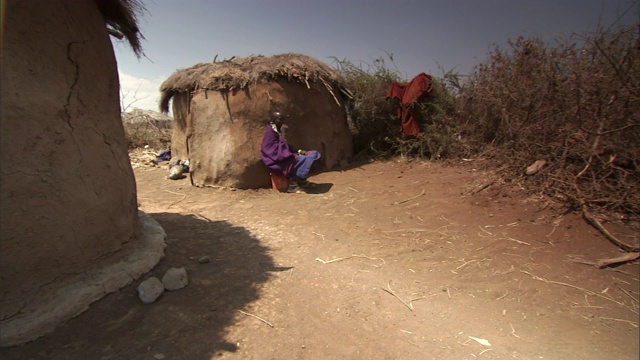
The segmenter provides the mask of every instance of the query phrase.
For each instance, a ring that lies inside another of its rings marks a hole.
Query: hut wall
[[[174,120],[172,133],[171,146],[172,158],[183,160],[188,159],[187,138],[189,135],[188,130],[192,128],[187,125],[189,118],[189,104],[190,98],[188,93],[178,93],[174,95],[173,100],[172,111]]]
[[[196,185],[218,185],[242,188],[255,188],[271,186],[267,170],[260,158],[260,147],[270,112],[276,110],[283,112],[289,116],[285,122],[290,126],[288,141],[296,147],[308,150],[318,150],[322,153],[321,166],[327,169],[335,167],[343,160],[348,160],[352,154],[352,140],[347,123],[345,110],[342,104],[338,105],[332,96],[323,85],[315,84],[309,89],[303,84],[284,80],[253,84],[242,90],[230,92],[201,91],[193,94],[187,119],[188,144],[192,183]]]
[[[292,83],[281,80],[276,88],[270,92],[276,102],[281,97],[281,102],[285,104],[283,111],[291,117],[287,121],[290,126],[287,137],[290,143],[300,148],[307,150],[311,149],[320,151],[323,157],[321,162],[327,170],[338,166],[344,160],[350,160],[352,155],[352,136],[348,124],[344,104],[340,98],[340,105],[323,85],[315,83],[310,90],[300,83]],[[334,94],[339,92],[335,89]]]
[[[118,251],[123,244],[134,239],[138,221],[135,183],[128,157],[120,115],[118,78],[115,58],[104,20],[93,1],[63,0],[9,0],[3,12],[6,21],[3,38],[2,85],[1,136],[0,263],[0,318],[4,320],[16,316],[24,304],[43,296],[38,290],[43,285],[70,274],[82,273],[93,264]]]

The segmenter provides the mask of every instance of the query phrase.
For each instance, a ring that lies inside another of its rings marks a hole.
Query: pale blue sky
[[[393,53],[395,65],[408,80],[422,71],[439,77],[443,70],[455,69],[462,74],[468,74],[475,65],[485,59],[492,43],[503,47],[507,40],[520,36],[541,38],[548,42],[596,30],[599,25],[610,26],[617,18],[625,25],[637,24],[640,18],[639,0],[354,0],[143,0],[147,10],[140,19],[140,28],[146,39],[143,44],[146,57],[138,59],[126,44],[113,40],[120,73],[125,107],[157,110],[160,83],[177,70],[199,63],[212,61],[217,54],[219,60],[234,56],[267,55],[295,52],[314,57],[331,65],[332,57],[371,64],[375,58],[386,57],[385,52]]]

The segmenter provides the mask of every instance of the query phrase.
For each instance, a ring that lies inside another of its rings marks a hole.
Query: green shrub
[[[347,111],[350,129],[353,135],[354,145],[354,151],[358,153],[383,144],[385,138],[398,132],[399,125],[392,116],[395,112],[393,105],[385,99],[389,86],[396,81],[402,81],[399,71],[387,68],[384,58],[377,58],[372,65],[364,63],[357,65],[350,61],[333,58],[335,67],[345,79],[347,88],[353,93],[353,99],[347,103]]]
[[[461,151],[456,127],[448,120],[455,108],[454,85],[459,85],[457,74],[450,72],[442,79],[433,78],[434,96],[415,103],[422,132],[416,136],[405,136],[401,134],[400,120],[397,115],[400,102],[396,99],[387,99],[386,95],[393,82],[407,83],[407,79],[402,78],[399,71],[389,68],[384,58],[377,58],[372,65],[364,64],[356,65],[350,61],[334,59],[335,66],[345,79],[347,86],[355,96],[347,105],[350,126],[354,137],[354,149],[357,153],[365,151],[378,156],[403,156],[436,159],[444,158]],[[393,63],[393,56],[389,53],[389,58]]]

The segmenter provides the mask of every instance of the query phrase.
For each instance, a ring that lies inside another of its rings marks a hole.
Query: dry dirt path
[[[48,336],[18,348],[4,349],[0,354],[5,359],[469,359],[637,359],[639,355],[638,324],[639,264],[632,264],[604,271],[576,262],[618,255],[618,250],[575,215],[560,216],[543,197],[525,197],[516,186],[490,188],[470,196],[488,177],[468,164],[448,167],[420,162],[389,162],[368,163],[345,171],[320,173],[310,179],[319,184],[315,194],[282,194],[267,190],[236,190],[191,187],[187,180],[166,180],[167,169],[136,168],[140,208],[157,219],[167,232],[166,258],[148,275],[162,276],[169,267],[186,267],[190,278],[187,288],[166,293],[154,304],[142,305],[134,292],[138,281],[93,305],[91,309]],[[197,258],[211,256],[211,263],[199,264]]]

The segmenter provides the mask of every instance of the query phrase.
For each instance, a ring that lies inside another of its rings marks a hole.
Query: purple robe
[[[261,147],[261,156],[264,163],[271,172],[278,175],[282,175],[293,180],[306,180],[309,175],[313,162],[321,158],[320,153],[314,150],[309,151],[304,155],[298,155],[296,148],[288,144],[285,138],[274,129],[272,125],[268,125],[264,135]]]
[[[297,149],[287,143],[286,139],[274,130],[271,125],[268,125],[264,135],[261,147],[261,156],[264,163],[271,172],[278,175],[288,176],[297,155]]]

